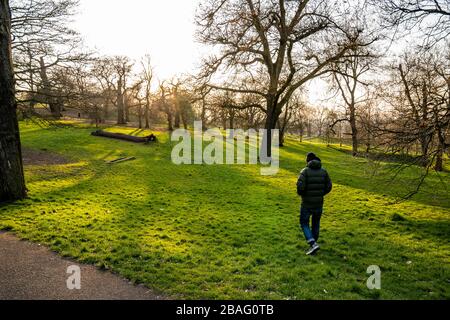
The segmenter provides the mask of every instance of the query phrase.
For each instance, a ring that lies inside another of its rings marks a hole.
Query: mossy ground
[[[346,153],[316,142],[301,143],[290,138],[281,152],[281,168],[278,176],[261,177],[259,167],[250,165],[178,166],[171,163],[171,151],[174,144],[167,133],[158,133],[159,144],[142,145],[90,136],[91,128],[84,126],[41,128],[29,123],[21,123],[22,143],[28,148],[58,153],[70,159],[69,163],[57,165],[26,166],[26,176],[29,198],[23,201],[0,207],[0,230],[12,231],[22,238],[47,245],[60,254],[113,271],[174,298],[245,299],[450,299],[450,173],[431,174],[419,194],[407,201],[398,202],[398,197],[414,187],[420,167],[406,168],[395,180],[390,179],[397,163],[376,164],[365,159],[353,158]],[[295,186],[298,173],[303,166],[306,152],[315,151],[322,159],[334,182],[334,191],[327,197],[322,225],[321,253],[310,258],[304,254],[305,244],[299,228],[299,202]],[[373,291],[366,288],[367,268],[371,265],[380,265],[382,272],[382,289]],[[113,165],[104,162],[123,156],[135,156],[136,160]],[[144,135],[149,132],[123,128],[110,128],[115,131]]]

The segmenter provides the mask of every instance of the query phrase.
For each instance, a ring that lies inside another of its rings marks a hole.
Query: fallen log
[[[156,136],[153,134],[149,135],[151,136],[142,137],[138,137],[124,134],[118,133],[107,132],[102,130],[98,130],[91,133],[92,136],[104,137],[116,139],[133,142],[138,143],[143,143],[156,142],[157,140]]]

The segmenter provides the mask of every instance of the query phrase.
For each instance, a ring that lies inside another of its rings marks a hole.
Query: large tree
[[[12,49],[15,67],[16,85],[16,97],[24,110],[25,108],[28,114],[33,114],[35,104],[40,103],[47,106],[53,117],[59,118],[64,107],[61,103],[71,97],[61,97],[59,91],[55,90],[58,86],[58,74],[61,68],[73,68],[72,64],[85,61],[88,55],[80,52],[81,47],[81,40],[77,33],[70,28],[72,18],[76,12],[78,0],[11,0],[11,10],[12,14],[11,31],[13,40]]]
[[[422,155],[422,164],[426,166],[431,165],[434,159],[436,163],[435,168],[438,172],[443,170],[443,153],[448,147],[448,133],[450,122],[450,73],[449,64],[445,57],[438,53],[430,53],[424,56],[405,55],[404,59],[397,69],[400,76],[402,88],[403,107],[401,111],[402,122],[401,131],[403,131],[402,139],[414,139],[419,141]]]
[[[133,66],[133,64],[129,58],[125,56],[116,56],[112,57],[105,57],[97,60],[92,71],[94,76],[102,88],[105,99],[105,104],[111,103],[113,105],[117,108],[117,124],[121,125],[127,123],[127,102],[125,98],[127,94],[129,78],[131,78],[131,73]],[[107,107],[105,107],[105,112],[107,112]],[[105,114],[106,119],[107,114]]]
[[[1,113],[0,122],[0,202],[17,200],[25,197],[26,193],[21,152],[21,147],[17,117],[16,110],[15,89],[11,51],[11,14],[8,0],[0,0],[0,115]]]
[[[199,27],[198,37],[201,42],[216,47],[215,53],[206,59],[202,76],[208,78],[211,88],[245,94],[259,95],[266,101],[260,108],[266,115],[265,127],[269,133],[264,150],[269,157],[271,148],[271,131],[275,128],[284,108],[296,90],[312,79],[328,72],[327,67],[333,62],[345,57],[352,48],[365,45],[360,41],[365,30],[356,25],[357,21],[352,18],[351,6],[344,4],[340,1],[306,0],[289,1],[285,0],[210,0],[202,2],[197,20]]]
[[[369,84],[365,78],[366,74],[372,70],[376,56],[369,48],[357,48],[352,50],[354,54],[343,60],[333,64],[333,71],[331,77],[331,85],[336,89],[343,101],[345,109],[345,117],[341,118],[335,120],[331,127],[332,132],[337,123],[344,121],[350,123],[352,142],[352,152],[355,157],[358,154],[359,138],[357,122],[358,110],[359,105],[363,104],[367,101],[368,89]]]
[[[412,164],[420,164],[426,168],[416,192],[432,167],[437,171],[443,171],[443,157],[450,147],[450,73],[449,54],[436,49],[425,54],[414,51],[408,51],[398,60],[391,65],[391,79],[384,84],[383,97],[391,108],[386,108],[387,113],[382,121],[375,124],[376,131],[379,143],[388,146],[388,150],[394,153],[404,153],[413,155]]]

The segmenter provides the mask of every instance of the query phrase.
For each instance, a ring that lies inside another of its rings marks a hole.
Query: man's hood
[[[322,164],[321,161],[316,159],[317,160],[313,160],[308,163],[308,166],[309,168],[314,170],[318,170],[322,168]]]

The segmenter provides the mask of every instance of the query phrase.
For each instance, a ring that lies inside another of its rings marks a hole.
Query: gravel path
[[[112,273],[105,271],[101,271],[90,265],[85,265],[60,257],[45,247],[18,239],[9,233],[0,233],[0,300],[160,300],[164,298],[156,295],[146,287],[132,285],[126,280]],[[81,289],[68,290],[67,285],[67,279],[72,276],[66,272],[70,266],[79,266],[81,278]]]

